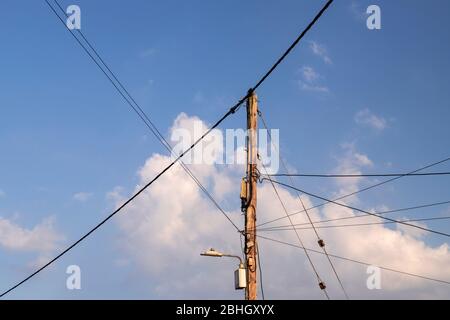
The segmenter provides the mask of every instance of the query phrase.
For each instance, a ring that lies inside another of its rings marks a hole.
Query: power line
[[[443,201],[445,202],[440,202],[410,207],[390,210],[373,212],[375,214],[381,215],[385,214],[401,212],[419,209],[437,206],[446,204],[450,204],[450,201]],[[314,224],[331,222],[345,220],[360,218],[365,218],[369,217],[368,215],[364,214],[362,215],[358,215],[329,219],[313,221]],[[290,226],[291,225],[278,225],[280,226],[267,227],[270,228],[286,228]],[[309,224],[311,223],[304,222],[306,223],[302,223],[294,224],[294,226],[310,225]],[[262,230],[266,228],[261,228],[257,230]]]
[[[110,73],[117,83],[117,85],[100,65],[85,46],[81,42],[70,29],[68,29],[65,23],[50,4],[47,0],[45,0],[46,3],[60,20],[70,33],[96,64],[109,80],[120,94],[146,125],[153,134],[163,145],[168,150],[172,153],[170,145],[154,124],[117,77],[102,58],[94,47],[79,29],[77,29],[78,32]],[[236,112],[240,108],[241,104],[250,96],[251,92],[256,90],[270,75],[295,47],[316,22],[333,1],[334,0],[330,0],[326,4],[307,27],[303,31],[299,36],[286,51],[260,80],[256,84],[237,104]],[[226,218],[235,226],[225,211],[221,208],[217,202],[191,171],[184,163],[180,162],[180,164],[186,172]],[[67,18],[66,13],[57,0],[54,1]],[[130,99],[128,100],[118,86],[122,88],[126,94]],[[130,100],[136,105],[136,107],[130,102]]]
[[[335,0],[328,0],[327,2],[308,25],[300,34],[282,55],[272,66],[260,79],[248,92],[246,96],[241,100],[238,109],[241,105],[243,101],[250,97],[252,93],[258,89],[267,79],[289,54],[298,44],[324,13],[333,2]]]
[[[270,178],[271,185],[276,195],[276,196],[280,203],[292,227],[291,229],[295,232],[297,239],[300,245],[300,247],[304,247],[303,242],[299,234],[298,230],[294,227],[293,222],[288,213],[285,205],[281,198],[275,185],[273,181]],[[311,265],[313,271],[316,276],[319,286],[324,293],[327,299],[330,300],[330,298],[326,290],[326,288],[319,274],[317,269],[314,264],[307,250],[305,248],[304,252],[310,265]],[[262,163],[264,169],[266,168],[265,167]]]
[[[367,266],[375,266],[383,270],[419,278],[426,280],[433,281],[450,285],[450,281],[443,280],[422,275],[414,273],[407,272],[395,269],[374,264],[361,261],[354,259],[349,258],[334,254],[329,253],[330,256],[334,258]],[[279,240],[270,238],[263,236],[257,235],[257,237],[270,241],[288,246],[293,247],[300,249],[306,249],[307,251],[316,253],[321,254],[325,254],[322,252],[317,250],[306,248],[301,247],[295,244],[293,244]]]
[[[432,233],[448,237],[450,237],[450,234],[430,229],[416,225],[404,222],[380,215],[372,213],[368,211],[364,210],[351,206],[328,199],[297,188],[284,183],[279,182],[277,181],[273,181],[278,184],[298,191],[315,198],[320,199],[339,206],[347,208],[352,210],[357,211],[376,217],[389,221],[401,224],[407,226],[423,230]],[[261,180],[267,180],[265,177]]]
[[[328,8],[334,0],[329,0],[325,5],[318,13],[305,29],[304,29],[294,42],[291,45],[284,53],[269,70],[258,82],[253,88],[253,91],[257,91],[256,90],[270,75],[287,56],[295,47],[306,34],[313,26]]]
[[[167,171],[176,163],[188,152],[191,150],[213,130],[229,116],[237,111],[245,100],[251,95],[252,91],[256,90],[269,76],[296,45],[323,13],[333,0],[330,0],[303,32],[275,64],[257,83],[253,88],[226,113],[211,127],[186,150],[182,153],[170,164],[153,179],[136,193],[117,209],[74,243],[43,266],[27,277],[0,295],[0,298],[7,294],[27,281],[39,273],[61,257],[86,238],[121,210],[154,182]],[[110,80],[125,100],[129,102],[123,93],[119,90],[117,86],[93,57],[91,53],[82,45],[80,40],[71,32],[70,32],[80,45],[85,49],[88,54],[102,71]],[[47,0],[44,0],[59,19],[65,24],[64,22]],[[228,218],[231,223],[238,229],[231,219]],[[143,116],[136,111],[141,118]]]
[[[314,228],[321,229],[335,228],[350,227],[355,227],[366,226],[377,225],[392,224],[398,222],[388,221],[381,222],[364,223],[350,224],[332,225],[318,226]],[[409,219],[399,220],[399,222],[420,222],[427,221],[446,220],[450,219],[450,216],[442,216],[440,217],[421,218],[413,219]],[[288,231],[293,229],[286,227],[273,227],[271,228],[266,228],[258,229],[258,231]],[[301,228],[296,227],[297,230],[308,230],[313,229],[310,227],[299,227]]]
[[[168,150],[171,155],[175,156],[170,145],[146,113],[140,106],[122,83],[111,69],[88,39],[84,35],[81,30],[77,29],[78,32],[95,55],[110,74],[113,77],[111,78],[85,46],[66,25],[64,22],[47,0],[45,0],[46,2],[55,14],[80,45],[108,79],[123,98],[144,123],[159,142]],[[239,229],[214,198],[189,168],[180,160],[180,165],[184,170],[216,207],[237,230]],[[56,4],[66,17],[68,16],[57,0],[53,0]]]
[[[348,294],[344,287],[342,282],[333,263],[327,253],[325,246],[325,242],[321,238],[318,233],[302,199],[300,193],[297,192],[297,197],[302,207],[305,212],[311,226],[317,238],[319,246],[320,246],[325,254],[333,272],[347,300],[349,300]],[[262,121],[263,125],[267,132],[272,146],[278,150],[279,156],[283,167],[285,171],[289,171],[286,164],[284,160],[281,156],[281,152],[279,148],[275,144],[272,139],[272,137],[264,117],[261,111],[257,112]],[[292,222],[290,218],[289,219],[293,230],[295,230],[294,224]],[[286,215],[289,216],[284,205],[283,207],[285,210]],[[267,170],[263,164],[263,167],[267,175]],[[294,182],[292,177],[290,178],[292,185]],[[275,185],[272,183],[274,190],[276,191]],[[268,179],[272,182],[270,175]],[[281,198],[279,197],[279,198],[281,202]]]
[[[261,290],[262,300],[266,300],[265,299],[263,280],[263,274],[261,266],[260,256],[259,245],[257,241],[256,243],[256,247],[257,255],[258,265],[260,281],[260,286]]]
[[[334,201],[338,201],[349,197],[369,190],[405,177],[405,176],[413,174],[427,169],[446,162],[450,161],[450,157],[445,159],[444,159],[425,166],[415,170],[403,175],[389,179],[383,181],[369,186],[339,197],[333,200]],[[256,226],[259,227],[271,223],[287,218],[283,216],[278,218],[267,221]],[[307,209],[309,210],[321,207],[332,201],[331,200],[317,205],[313,206]],[[305,212],[305,209],[297,212],[290,214],[291,216],[299,214]]]
[[[273,177],[302,177],[333,178],[348,178],[371,177],[403,177],[410,176],[414,177],[421,176],[433,176],[450,175],[450,172],[431,172],[429,173],[418,173],[414,174],[400,173],[378,174],[292,174],[288,173],[274,174],[267,175]]]
[[[113,212],[80,238],[54,258],[41,267],[23,280],[1,294],[0,298],[4,296],[30,279],[39,273],[61,257],[85,239],[125,207],[158,179],[182,158],[186,154],[191,151],[191,150],[217,127],[228,117],[235,112],[239,105],[234,105],[224,115],[187,149],[184,151],[174,160],[159,173],[149,182]],[[229,221],[234,224],[231,220]],[[234,225],[236,228],[238,227]]]
[[[280,64],[295,47],[306,34],[318,20],[328,8],[334,0],[329,0],[325,5],[318,13],[305,29],[301,33],[297,38],[291,45],[284,53],[275,63],[268,71],[256,84],[253,88],[248,91],[247,96],[248,97],[265,81]],[[324,287],[323,290],[328,300],[329,298],[328,294]],[[314,270],[321,284],[320,278],[316,271]],[[298,240],[301,242],[300,238],[297,233]],[[314,265],[311,266],[315,269]],[[287,215],[287,210],[286,213]],[[311,262],[312,265],[312,261]]]
[[[117,85],[100,65],[89,51],[75,35],[71,30],[67,28],[66,24],[57,13],[47,0],[44,0],[47,4],[75,39],[82,47],[91,58],[110,81],[120,94],[142,120],[157,139],[172,153],[170,145],[154,124],[117,77],[102,58],[94,47],[79,29],[77,29],[78,32],[116,81]],[[237,107],[235,111],[237,111],[243,102],[250,96],[251,92],[256,90],[271,74],[294,48],[323,14],[333,1],[334,0],[330,0],[326,4],[319,12],[311,22],[302,32],[299,36],[277,61],[246,95],[237,103]],[[225,212],[218,204],[212,196],[184,163],[180,162],[181,165],[186,172],[194,181],[225,217],[238,229]],[[57,0],[54,1],[67,18],[66,13]],[[118,86],[120,86],[126,94],[136,106],[136,107],[132,104],[119,88]]]

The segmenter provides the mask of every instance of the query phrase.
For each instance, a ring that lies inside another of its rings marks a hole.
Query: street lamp
[[[244,265],[240,256],[227,254],[220,252],[219,252],[212,248],[210,248],[210,249],[202,253],[200,253],[201,256],[216,257],[228,257],[235,258],[239,260],[239,267],[235,272],[234,274],[235,278],[235,288],[236,290],[245,289],[246,287],[247,282],[246,275],[246,270]]]

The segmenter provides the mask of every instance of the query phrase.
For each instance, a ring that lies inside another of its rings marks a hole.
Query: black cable
[[[290,46],[283,54],[275,63],[262,77],[254,86],[250,89],[245,97],[241,99],[238,109],[239,109],[243,101],[250,97],[254,91],[256,91],[262,84],[273,72],[281,63],[296,46],[318,20],[328,8],[334,0],[328,0],[327,2],[308,25],[294,41]]]
[[[354,259],[348,258],[334,254],[328,254],[335,258],[367,266],[375,266],[383,270],[402,274],[427,280],[433,281],[450,285],[450,281],[447,281],[417,274],[403,271],[377,265],[370,263],[364,262]],[[306,249],[307,251],[316,253],[320,254],[324,254],[323,252],[316,250],[307,248],[303,248],[295,244],[293,244],[279,240],[257,235],[257,237],[270,241],[289,246],[301,249]]]
[[[176,156],[173,152],[168,142],[146,113],[140,106],[122,83],[90,42],[78,28],[77,30],[86,43],[95,54],[106,69],[111,74],[112,78],[110,77],[80,40],[76,37],[74,33],[69,30],[64,22],[47,0],[45,0],[55,14],[80,45],[81,46],[109,80],[133,110],[139,117],[160,143],[174,156]],[[184,170],[223,215],[229,220],[232,221],[227,214],[194,174],[181,160],[180,165]],[[57,0],[53,0],[66,17],[68,17],[66,13]],[[126,96],[124,94],[118,87],[118,86],[125,92]],[[113,78],[117,83],[117,84],[111,79]]]
[[[337,280],[343,293],[347,300],[351,299],[350,298],[344,286],[332,261],[328,255],[325,246],[324,242],[318,233],[302,199],[300,193],[297,193],[297,197],[302,207],[317,238],[319,245],[325,254],[333,272],[333,273]],[[289,171],[286,164],[281,156],[281,152],[274,143],[270,132],[264,117],[261,111],[257,112],[262,122],[264,127],[268,133],[269,138],[273,147],[277,149],[280,159],[285,171]],[[290,218],[289,219],[293,229],[295,230],[294,224],[292,222]],[[264,165],[263,163],[263,167],[266,173],[268,173]],[[294,178],[290,177],[292,183],[294,183],[293,179]],[[289,216],[286,209],[285,211],[287,216]],[[272,184],[272,185],[276,191],[276,187]],[[270,176],[269,175],[269,180],[272,180]]]
[[[0,298],[7,294],[30,279],[50,265],[86,238],[115,215],[148,187],[182,158],[187,152],[191,150],[211,132],[215,128],[230,115],[235,113],[239,109],[242,104],[268,77],[285,58],[303,37],[306,33],[315,23],[334,0],[329,0],[325,6],[307,27],[275,64],[257,83],[254,87],[225,114],[209,129],[186,150],[181,154],[152,180],[136,193],[117,209],[78,240],[50,261],[23,280],[0,295]],[[74,33],[69,32],[83,48],[114,86],[120,94],[133,108],[140,118],[144,120],[143,116],[134,108],[131,103],[121,91],[111,78],[103,69],[92,55],[83,45],[80,40],[76,37]],[[61,21],[65,25],[65,23],[47,0],[44,0],[50,8]],[[227,215],[227,219],[238,229],[232,220]]]
[[[291,174],[287,173],[275,174],[271,174],[268,176],[275,177],[306,177],[329,178],[347,178],[370,177],[386,177],[415,176],[413,177],[420,176],[431,176],[450,175],[450,172],[432,172],[428,173],[422,173],[410,174],[400,173],[378,174]]]
[[[397,222],[389,221],[384,221],[382,222],[363,223],[349,224],[333,225],[317,226],[314,228],[321,229],[335,228],[352,227],[369,226],[373,225],[377,225],[392,224]],[[398,220],[401,222],[420,222],[427,221],[446,220],[450,219],[450,216],[441,216],[439,217],[421,218]],[[266,228],[258,229],[258,231],[286,231],[293,230],[289,227],[273,227],[271,228]],[[310,227],[302,227],[300,228],[296,227],[297,230],[308,230],[313,229]]]
[[[260,255],[259,246],[257,241],[256,243],[257,257],[258,261],[258,265],[260,280],[260,286],[261,290],[262,300],[265,300],[264,288],[263,275],[261,266]]]
[[[317,21],[331,4],[335,0],[329,0],[310,23],[302,32],[299,36],[291,45],[285,52],[269,70],[256,84],[247,94],[241,101],[241,103],[251,95],[270,75],[286,57],[294,48]],[[323,290],[328,299],[329,299],[327,292]]]
[[[67,28],[66,24],[47,0],[44,0],[47,4],[75,39],[82,47],[113,85],[119,93],[147,126],[156,138],[172,153],[170,146],[156,127],[139,105],[101,57],[97,51],[80,30],[77,30],[78,32],[106,68],[135,105],[136,107],[132,104],[109,75],[103,69],[86,47],[81,42],[70,29]],[[260,86],[293,49],[316,22],[333,1],[334,0],[327,1],[327,3],[308,26],[269,70],[243,98],[240,99],[236,105],[235,111],[237,111],[245,100]],[[188,167],[181,163],[181,166],[219,210],[223,214],[230,220],[228,216],[213,198],[211,194],[202,186],[200,182],[193,174]],[[57,5],[67,18],[66,12],[56,0],[54,0]]]
[[[318,20],[322,15],[328,8],[334,0],[329,0],[325,5],[318,13],[314,18],[291,45],[269,70],[258,82],[253,88],[252,90],[255,91],[270,75],[286,57],[294,48],[306,34]]]
[[[340,203],[333,200],[328,199],[294,187],[287,184],[276,181],[273,182],[286,187],[293,189],[315,198],[320,199],[333,204],[366,214],[372,216],[397,223],[407,226],[423,230],[432,233],[448,237],[450,237],[450,234],[445,233],[443,232],[437,231],[423,227],[417,225],[411,224],[377,214],[351,206]],[[266,177],[261,180],[268,180]]]
[[[274,183],[270,178],[269,180],[277,198],[281,205],[292,227],[291,229],[295,232],[297,239],[301,247],[304,247],[303,242],[300,236],[298,231],[294,226],[291,218],[290,218],[285,205],[281,198],[277,189]],[[319,286],[324,293],[327,299],[330,300],[328,293],[323,285],[324,283],[321,278],[316,267],[315,266],[307,250],[305,248],[304,252],[310,265],[311,265],[313,271],[317,279]],[[266,169],[263,163],[262,165],[265,171]]]
[[[368,190],[375,188],[402,178],[409,175],[422,171],[445,162],[450,161],[450,157],[445,159],[435,162],[431,164],[415,170],[403,175],[386,180],[369,186],[355,191],[345,195],[338,197],[332,201],[338,201]],[[272,220],[267,221],[256,226],[259,227],[271,223],[287,218],[283,216]],[[308,208],[308,210],[318,208],[324,206],[331,201],[328,201]],[[305,212],[302,210],[291,214],[289,215],[291,216]]]
[[[442,205],[446,204],[450,204],[450,201],[443,201],[445,202],[440,202],[422,205],[411,207],[382,211],[372,212],[379,215],[408,211],[425,208]],[[353,219],[360,218],[365,218],[369,217],[365,214],[361,215],[357,215],[338,218],[321,220],[313,221],[314,224],[332,222],[336,221]],[[270,228],[287,228],[291,226],[289,225],[278,225],[280,226],[267,227]],[[310,223],[305,222],[303,223],[294,224],[294,226],[296,226],[309,225]],[[257,230],[263,230],[267,228],[265,228],[260,228]]]
[[[118,208],[98,224],[79,239],[54,258],[48,262],[43,266],[27,277],[12,287],[1,294],[0,298],[4,296],[33,277],[46,268],[61,257],[86,238],[115,215],[119,212],[152,184],[180,160],[183,156],[189,152],[213,130],[218,126],[229,116],[234,113],[238,106],[235,105],[226,113],[211,127],[187,149],[184,151],[158,174],[149,182]],[[230,220],[229,221],[239,230],[235,224]]]

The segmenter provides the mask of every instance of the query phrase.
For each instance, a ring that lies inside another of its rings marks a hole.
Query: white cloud
[[[378,131],[380,131],[384,130],[387,126],[387,120],[382,117],[378,116],[374,114],[367,108],[364,109],[357,112],[354,118],[355,122],[360,125],[369,127]]]
[[[307,91],[322,93],[328,93],[330,89],[326,86],[320,84],[319,85],[318,80],[323,77],[312,67],[308,66],[305,66],[301,68],[301,75],[303,79],[298,81],[299,86],[302,90]]]
[[[302,90],[307,91],[323,93],[329,93],[329,88],[325,86],[319,85],[314,85],[308,84],[302,81],[299,81],[299,85]]]
[[[373,166],[373,162],[368,156],[357,151],[354,143],[343,143],[341,146],[343,153],[342,155],[338,157],[338,164],[333,172],[333,173],[338,174],[362,174],[362,168],[369,167]],[[351,193],[355,191],[359,188],[359,185],[363,178],[354,178],[350,179],[346,178],[336,178],[335,180],[338,186],[338,193],[334,196],[340,196]],[[352,198],[346,201],[356,201],[357,204],[357,198]]]
[[[2,190],[0,188],[0,198],[3,197],[5,197],[6,193]]]
[[[121,194],[124,192],[124,188],[119,186],[117,186],[111,191],[106,194],[106,198],[109,200],[114,201],[121,198]]]
[[[310,45],[309,47],[314,54],[319,57],[327,64],[332,64],[332,61],[325,46],[318,43],[319,42],[314,41],[310,41],[309,43]]]
[[[81,202],[85,202],[89,200],[93,195],[92,193],[86,192],[78,192],[73,195],[73,199]]]
[[[366,19],[367,17],[366,11],[361,6],[361,4],[356,1],[352,1],[349,7],[349,9],[354,18],[358,21],[361,21]]]
[[[37,264],[48,259],[50,254],[59,248],[64,238],[60,233],[55,230],[53,217],[45,219],[31,229],[24,228],[10,220],[0,217],[0,247],[12,251],[17,251],[37,253],[38,255]]]
[[[397,223],[399,224],[396,224],[396,228],[401,231],[405,234],[415,238],[423,238],[427,233],[426,231],[418,228],[412,228],[406,225]],[[407,222],[410,224],[426,228],[427,226],[426,224],[418,222]],[[409,219],[406,217],[402,218],[398,220],[405,220]]]
[[[237,255],[241,250],[238,234],[229,223],[186,175],[180,166],[175,166],[132,202],[126,210],[116,220],[121,231],[118,241],[131,265],[136,267],[141,277],[148,277],[149,291],[161,298],[242,298],[242,293],[233,290],[233,272],[237,265],[234,260],[199,257],[199,253],[210,247]],[[352,228],[320,229],[319,233],[327,244],[328,251],[343,256],[413,273],[450,280],[450,254],[447,244],[434,247],[427,245],[423,240],[400,229],[389,229],[382,225],[374,225],[366,227]],[[301,250],[261,240],[259,244],[264,268],[266,297],[273,298],[319,299],[323,298],[307,260]],[[366,285],[367,276],[365,267],[333,258],[335,265],[351,298],[449,298],[450,290],[447,286],[386,271],[382,271],[382,290],[367,290]],[[220,189],[215,195],[217,201],[228,208],[227,213],[240,227],[244,224],[239,208],[239,184],[245,168],[196,165],[190,167],[208,190]],[[258,222],[264,222],[284,215],[270,184],[258,185]],[[355,145],[347,144],[335,170],[353,173],[373,164],[369,157],[357,151]],[[170,161],[169,157],[154,153],[139,170],[139,182],[136,189],[148,182]],[[312,258],[320,274],[326,283],[332,298],[342,298],[342,294],[325,257],[312,253]],[[352,210],[328,204],[322,208],[309,211],[312,220],[356,215]],[[297,197],[283,188],[278,190],[289,212],[298,211],[300,207]],[[292,231],[268,232],[259,231],[263,235],[295,244],[297,240]],[[345,183],[338,180],[336,195],[359,186],[361,180],[348,178]],[[317,240],[313,232],[301,229],[300,234],[307,247],[317,249]],[[179,125],[189,129],[194,118],[183,115],[170,130],[175,129]],[[120,205],[128,192],[117,189],[110,194],[116,205]],[[299,214],[292,217],[294,223],[307,222],[305,215]],[[307,207],[314,205],[309,197],[301,196]],[[354,197],[344,203],[355,203],[358,199]],[[280,220],[276,225],[285,224],[287,220]],[[366,221],[379,221],[369,216]]]
[[[315,82],[320,76],[312,67],[308,66],[304,66],[302,69],[302,75],[305,81],[309,82],[310,83]]]
[[[357,159],[357,163],[362,166],[372,166],[373,164],[373,162],[367,157],[368,156],[363,154],[357,153],[354,154],[356,161]]]

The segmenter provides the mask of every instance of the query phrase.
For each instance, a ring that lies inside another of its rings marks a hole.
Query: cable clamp
[[[319,238],[318,243],[321,248],[325,247],[325,243],[324,240],[320,239]]]
[[[256,178],[257,181],[262,182],[261,179],[261,174],[259,170],[257,169],[259,168],[255,168],[254,173],[252,175],[253,178]]]

